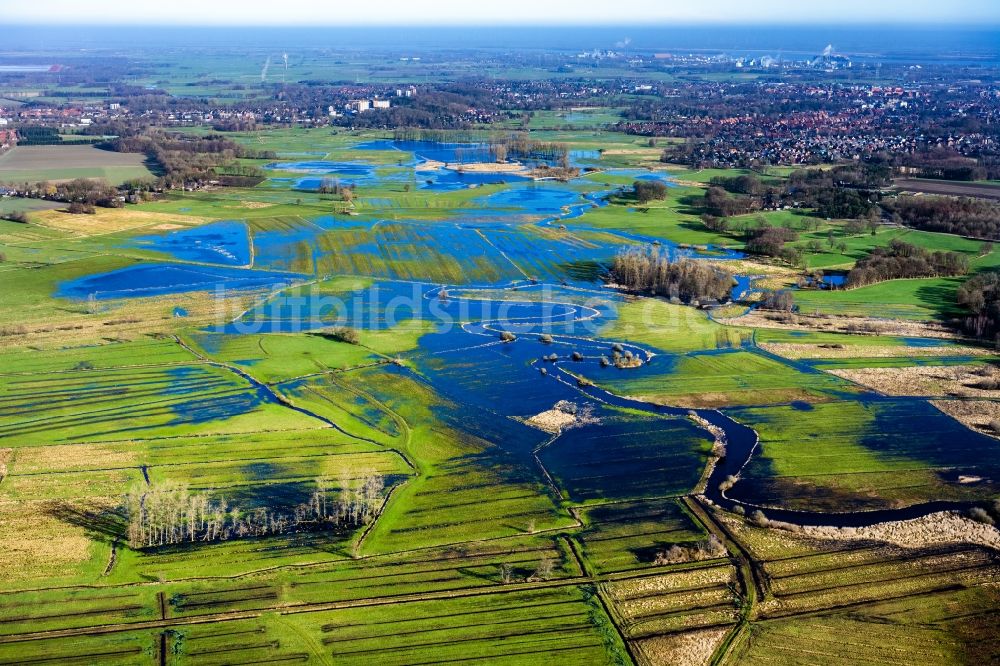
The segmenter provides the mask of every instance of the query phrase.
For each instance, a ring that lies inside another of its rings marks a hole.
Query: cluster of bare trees
[[[530,139],[525,133],[514,133],[505,135],[495,136],[490,139],[489,146],[490,152],[498,162],[505,161],[509,158],[520,159],[533,159],[550,161],[563,168],[569,168],[569,150],[566,144],[554,142],[542,142]]]
[[[476,130],[469,131],[419,128],[410,126],[404,126],[393,129],[393,141],[422,141],[440,143],[480,143],[484,141],[485,135],[482,131]]]
[[[553,577],[557,563],[554,559],[544,555],[539,561],[535,569],[529,572],[518,572],[510,563],[502,563],[498,566],[500,583],[504,585],[512,584],[518,582],[539,582],[546,581]]]
[[[972,335],[983,338],[993,338],[1000,342],[1000,273],[994,272],[985,272],[976,275],[959,287],[957,294],[957,301],[968,313],[964,320],[964,328]]]
[[[382,503],[385,481],[381,475],[371,472],[360,478],[354,479],[346,477],[340,479],[336,486],[331,485],[330,479],[321,478],[316,481],[316,489],[311,497],[308,505],[301,505],[296,509],[295,518],[301,522],[323,522],[354,527],[369,523],[376,516]]]
[[[786,312],[792,312],[795,307],[794,294],[789,290],[777,290],[766,293],[759,306],[763,309]]]
[[[96,214],[96,209],[93,204],[78,202],[72,202],[66,209],[67,212],[73,214]]]
[[[158,187],[169,188],[184,186],[197,186],[207,181],[218,179],[215,168],[225,166],[231,168],[237,158],[273,159],[277,155],[272,151],[257,152],[220,135],[197,137],[151,130],[146,133],[120,137],[106,143],[104,147],[117,152],[145,154],[160,167],[162,173],[157,182]]]
[[[494,159],[498,162],[506,161],[506,153],[503,153],[503,158],[491,150],[488,146],[479,144],[466,147],[458,147],[454,149],[454,154],[455,162],[462,164],[477,162],[486,162]]]
[[[870,215],[881,216],[877,203],[880,198],[880,189],[888,185],[891,172],[888,167],[872,165],[854,165],[822,169],[800,170],[792,173],[784,185],[767,184],[755,175],[742,175],[734,177],[717,177],[712,179],[704,197],[704,208],[711,216],[730,217],[788,206],[814,208],[820,218],[864,218]]]
[[[996,160],[986,155],[980,155],[979,159],[963,156],[953,148],[940,147],[911,155],[903,156],[894,156],[898,159],[905,156],[904,164],[913,175],[922,178],[961,181],[972,181],[989,179],[992,175],[996,177]]]
[[[587,425],[596,425],[601,423],[600,417],[595,413],[594,403],[586,403],[579,405],[573,402],[565,400],[560,400],[552,408],[575,417],[575,421],[563,429],[568,429],[586,426]]]
[[[320,182],[317,192],[321,194],[331,194],[339,197],[345,203],[350,204],[354,201],[355,195],[355,183],[350,183],[343,185],[337,177],[323,177]]]
[[[634,291],[645,291],[689,302],[709,299],[722,301],[729,299],[734,282],[732,275],[726,271],[704,263],[685,259],[672,261],[656,248],[633,247],[622,251],[614,258],[611,268],[611,278],[614,283]]]
[[[727,556],[728,552],[724,544],[714,535],[709,535],[707,539],[695,543],[689,546],[673,545],[668,549],[657,553],[654,559],[654,565],[660,566],[665,565],[719,558]]]
[[[748,229],[747,234],[746,251],[749,253],[778,258],[792,265],[798,265],[801,261],[801,252],[798,248],[786,246],[786,243],[793,242],[798,239],[798,235],[794,230],[784,227],[773,227],[766,224],[755,229]]]
[[[317,479],[315,489],[307,502],[300,505],[290,514],[261,507],[246,511],[221,499],[212,501],[207,494],[193,492],[181,485],[164,483],[134,488],[124,497],[128,529],[127,537],[130,546],[137,549],[189,542],[208,542],[248,537],[257,537],[334,527],[356,527],[369,523],[379,511],[385,483],[383,477],[375,472],[359,478],[341,478],[335,487],[328,479]]]
[[[723,218],[747,214],[753,212],[759,211],[762,207],[759,199],[752,196],[744,196],[730,197],[722,186],[713,185],[705,192],[703,205],[708,214]]]

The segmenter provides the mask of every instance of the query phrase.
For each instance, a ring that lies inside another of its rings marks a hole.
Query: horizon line
[[[699,21],[686,20],[673,22],[665,20],[642,23],[620,21],[582,22],[578,23],[547,21],[529,22],[507,21],[477,22],[472,21],[383,23],[360,21],[356,22],[322,23],[291,22],[287,23],[196,22],[100,21],[60,21],[44,22],[15,20],[11,21],[0,21],[0,26],[43,28],[90,27],[197,28],[301,28],[312,29],[335,28],[379,28],[383,29],[428,28],[583,28],[627,28],[645,29],[708,27],[777,27],[788,28],[801,27],[837,29],[848,28],[924,27],[933,29],[939,27],[943,29],[966,28],[985,30],[1000,28],[1000,20],[985,23],[973,20],[937,21],[906,20],[857,22],[849,21],[838,22],[797,20]]]

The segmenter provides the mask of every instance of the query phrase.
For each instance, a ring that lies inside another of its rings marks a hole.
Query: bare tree
[[[548,580],[552,575],[554,570],[555,564],[554,560],[548,557],[543,557],[539,562],[532,578],[543,581]]]

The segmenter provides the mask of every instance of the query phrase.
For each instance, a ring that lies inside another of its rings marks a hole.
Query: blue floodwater
[[[744,275],[735,275],[734,278],[736,282],[731,292],[731,299],[735,301],[743,299],[747,297],[751,291],[752,277]]]
[[[296,179],[273,178],[307,188],[319,188],[324,177],[403,181],[413,178],[417,187],[440,191],[494,183],[509,183],[503,190],[473,199],[462,208],[452,209],[445,224],[403,220],[384,221],[323,217],[291,223],[271,231],[255,231],[251,242],[245,223],[230,221],[135,239],[132,245],[163,252],[176,259],[232,266],[249,265],[252,256],[255,269],[295,273],[289,276],[271,276],[264,273],[225,274],[205,268],[165,264],[158,269],[133,267],[106,275],[90,276],[62,285],[59,294],[80,297],[93,293],[103,298],[165,294],[213,288],[219,282],[231,288],[255,287],[308,274],[318,276],[340,273],[364,273],[376,278],[418,280],[430,277],[419,272],[428,250],[441,252],[444,260],[455,263],[460,284],[503,285],[527,278],[588,286],[609,263],[619,246],[612,243],[589,243],[568,235],[555,236],[523,223],[533,221],[540,226],[561,225],[584,215],[590,208],[607,206],[606,196],[616,190],[587,190],[599,185],[589,181],[537,183],[511,174],[467,174],[445,169],[387,173],[366,162],[307,161],[272,163],[276,167],[313,171],[320,175]],[[356,146],[360,150],[397,150],[412,165],[426,159],[482,159],[480,144],[376,141]],[[574,224],[572,230],[617,236],[621,243],[659,244],[666,255],[726,259],[742,257],[741,253],[709,248],[683,248],[662,239],[625,232],[612,232]],[[616,169],[615,173],[670,182],[664,175]],[[389,206],[372,199],[364,201],[369,207]],[[418,158],[409,159],[412,150]]]
[[[594,412],[604,420],[601,424],[581,426],[567,431],[538,454],[549,471],[574,501],[593,499],[623,499],[683,494],[698,482],[704,461],[702,449],[708,445],[709,434],[685,419],[651,414],[625,417],[614,410],[602,407]]]
[[[416,171],[416,177],[420,188],[436,191],[453,191],[483,185],[522,182],[529,182],[530,178],[516,174],[502,173],[471,173],[442,168],[431,171]]]
[[[901,339],[906,346],[915,347],[940,347],[950,344],[949,342],[941,339],[912,337],[902,337]]]
[[[240,321],[227,324],[219,332],[239,334],[307,331],[337,325],[343,325],[372,330],[384,330],[416,320],[432,321],[438,328],[457,329],[460,322],[502,319],[507,328],[518,333],[535,334],[543,331],[535,329],[546,321],[566,334],[583,325],[577,319],[581,310],[579,306],[557,303],[550,306],[541,303],[490,299],[493,290],[484,291],[484,297],[478,298],[476,289],[466,290],[467,298],[439,298],[440,286],[408,282],[383,281],[335,300],[323,295],[306,293],[296,298],[275,298],[249,311]],[[613,317],[614,309],[609,304],[617,298],[613,292],[600,295],[604,301],[597,309],[604,322]],[[551,292],[580,300],[580,294],[548,287]],[[523,293],[535,293],[541,286],[523,286]],[[481,325],[474,325],[472,329],[482,333]],[[491,340],[497,335],[490,333],[485,336]]]
[[[580,194],[572,190],[560,189],[551,185],[540,185],[533,183],[522,185],[517,185],[479,199],[477,202],[491,208],[510,208],[533,214],[559,214],[564,207],[580,203]]]
[[[283,151],[276,154],[280,159],[285,159],[301,157],[323,157],[328,153],[324,151]]]
[[[403,153],[413,153],[419,162],[434,161],[446,163],[466,163],[489,162],[495,159],[490,152],[488,144],[482,143],[449,143],[426,141],[409,141],[377,140],[355,145],[354,150],[395,151]]]
[[[178,318],[187,317],[189,313],[183,308],[178,306],[173,309],[173,316]]]
[[[141,264],[80,278],[62,283],[55,294],[60,297],[82,299],[92,296],[98,300],[134,297],[144,297],[213,289],[239,290],[246,289],[271,288],[282,283],[290,283],[303,277],[299,275],[221,267],[198,266],[179,264],[164,263],[160,264]]]
[[[388,182],[402,183],[411,182],[415,184],[416,188],[437,191],[451,191],[484,185],[531,181],[529,177],[503,173],[464,173],[453,169],[439,168],[440,169],[414,171],[410,174],[403,173],[381,174],[374,171],[370,173],[357,175],[339,173],[335,174],[340,185],[358,185],[362,186]],[[293,182],[293,189],[304,191],[317,191],[325,185],[331,186],[333,176],[310,176],[297,179],[275,178],[270,180],[276,183]],[[369,204],[378,205],[377,201],[369,200]],[[386,206],[390,203],[387,199]]]
[[[293,182],[293,189],[307,191],[316,191],[325,185],[329,187],[336,185],[344,186],[353,185],[357,186],[372,185],[382,182],[404,182],[410,178],[406,173],[379,174],[380,166],[361,162],[338,162],[318,160],[319,161],[285,162],[268,163],[264,168],[269,170],[295,172],[312,174],[311,176],[291,179],[283,177],[272,178],[270,182],[279,183]]]
[[[828,274],[824,274],[818,285],[814,279],[810,277],[807,278],[807,283],[809,287],[823,289],[838,289],[843,287],[846,283],[847,275],[844,273],[832,273]]]
[[[635,180],[660,182],[669,187],[678,187],[677,183],[667,174],[653,173],[644,173],[637,176]]]
[[[250,261],[250,244],[248,230],[244,222],[237,221],[221,221],[202,226],[159,234],[136,237],[123,247],[146,249],[167,253],[180,260],[236,266],[248,265]]]
[[[370,164],[355,162],[337,162],[317,160],[318,161],[284,162],[277,162],[268,164],[263,168],[273,170],[335,175],[356,176],[370,176],[377,167]]]

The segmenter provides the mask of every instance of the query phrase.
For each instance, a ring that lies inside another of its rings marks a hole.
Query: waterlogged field
[[[957,499],[996,491],[994,485],[996,440],[969,431],[922,400],[887,399],[868,402],[835,401],[816,405],[762,407],[734,410],[731,416],[759,431],[762,447],[732,492],[759,505],[815,510],[819,508],[865,510],[907,505],[934,498]],[[802,442],[823,443],[820,451],[803,448]]]
[[[760,266],[743,257],[738,240],[706,230],[690,203],[717,172],[665,170],[641,140],[601,130],[618,117],[615,109],[537,113],[530,121],[541,139],[568,142],[572,162],[595,169],[567,182],[457,169],[483,158],[483,144],[396,142],[379,134],[292,129],[231,136],[278,153],[260,186],[168,194],[163,199],[87,217],[37,209],[28,224],[0,223],[0,548],[0,663],[612,663],[987,663],[996,659],[996,554],[982,545],[921,542],[906,550],[875,540],[854,544],[752,526],[729,509],[813,526],[871,509],[888,519],[922,516],[944,499],[963,510],[996,497],[998,442],[948,417],[922,396],[885,397],[827,370],[990,365],[995,355],[955,341],[904,334],[872,336],[747,325],[700,309],[609,289],[599,280],[620,248],[654,243],[671,256],[729,264],[741,278],[735,296],[750,291]],[[949,315],[953,280],[897,281],[848,292],[800,291],[802,310],[920,320]],[[814,266],[850,265],[864,249],[900,236],[888,229],[853,241],[844,254],[816,252]],[[626,192],[636,178],[668,182],[667,199],[638,208]],[[906,239],[924,246],[978,254],[979,245],[924,233]],[[353,184],[353,203],[320,190]],[[996,256],[975,258],[976,269],[992,268]],[[842,222],[832,220],[815,233],[824,238]],[[788,284],[787,269],[767,279]]]

